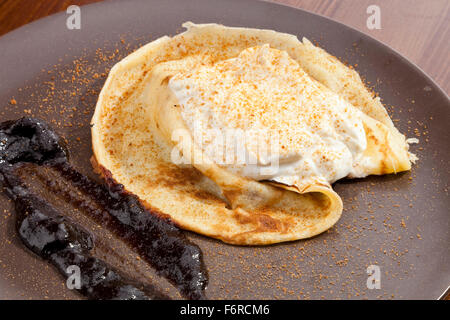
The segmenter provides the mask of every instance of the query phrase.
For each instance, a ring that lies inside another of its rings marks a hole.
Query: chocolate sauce
[[[17,214],[17,229],[21,239],[28,248],[57,267],[60,272],[65,274],[68,266],[77,265],[82,272],[80,292],[89,298],[96,299],[163,299],[167,297],[152,286],[144,286],[134,282],[121,275],[120,270],[116,270],[103,261],[89,254],[96,243],[92,235],[82,227],[60,213],[45,199],[31,191],[21,178],[19,171],[27,166],[32,169],[39,167],[35,172],[44,182],[47,189],[78,208],[99,224],[112,231],[132,248],[160,274],[176,286],[185,297],[192,299],[202,299],[207,282],[207,274],[200,249],[186,238],[182,232],[167,218],[154,210],[146,209],[140,202],[138,198],[125,190],[110,177],[106,176],[106,185],[99,184],[74,169],[68,160],[68,153],[62,140],[45,123],[29,118],[23,118],[16,121],[8,121],[0,124],[0,180],[9,196],[14,200]]]

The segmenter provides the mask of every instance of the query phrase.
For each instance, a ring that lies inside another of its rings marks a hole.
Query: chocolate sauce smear
[[[207,281],[207,273],[199,247],[189,241],[177,227],[160,213],[144,208],[137,197],[129,193],[119,184],[107,176],[105,185],[99,184],[77,171],[68,161],[68,153],[61,138],[43,122],[30,118],[23,118],[15,121],[8,121],[0,124],[0,181],[9,196],[15,203],[17,218],[17,229],[21,239],[28,248],[57,267],[62,274],[66,275],[67,266],[76,265],[81,269],[81,293],[91,299],[167,299],[168,297],[151,285],[144,285],[128,279],[101,259],[95,257],[91,254],[96,242],[93,235],[59,211],[44,197],[27,186],[25,177],[32,174],[44,185],[46,190],[78,208],[92,220],[111,231],[129,246],[161,275],[178,288],[183,296],[190,299],[203,299]]]

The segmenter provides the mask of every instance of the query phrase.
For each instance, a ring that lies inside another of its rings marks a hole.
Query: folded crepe
[[[363,135],[363,147],[345,175],[350,178],[401,172],[410,169],[415,156],[408,152],[408,145],[404,137],[394,126],[381,102],[368,91],[357,73],[323,50],[305,39],[301,43],[295,36],[268,30],[226,27],[221,25],[184,23],[187,31],[173,37],[164,36],[138,49],[113,67],[100,94],[92,121],[92,140],[95,164],[103,174],[111,177],[140,199],[143,204],[166,215],[180,227],[233,244],[246,245],[269,244],[311,237],[327,230],[337,222],[342,213],[343,202],[329,184],[343,176],[336,173],[311,174],[306,177],[296,174],[258,176],[243,169],[221,164],[201,145],[194,139],[193,126],[182,112],[189,102],[180,95],[175,94],[173,88],[184,84],[183,80],[203,72],[204,79],[218,70],[228,70],[239,61],[243,61],[252,52],[260,54],[269,52],[270,60],[262,60],[260,68],[268,68],[277,59],[284,59],[290,63],[294,61],[296,73],[291,79],[295,85],[314,88],[310,93],[318,93],[314,99],[324,99],[328,113],[334,102],[352,114],[357,114]],[[242,127],[225,112],[229,127],[237,129]],[[228,72],[233,81],[249,70]],[[174,162],[174,149],[186,161],[179,163]],[[294,119],[285,125],[293,130],[299,119]],[[261,110],[261,105],[253,103],[252,110]],[[268,112],[279,112],[275,104]],[[300,112],[295,108],[286,112]],[[279,129],[283,135],[283,122]],[[195,161],[199,154],[202,161]],[[299,163],[301,157],[292,162]]]

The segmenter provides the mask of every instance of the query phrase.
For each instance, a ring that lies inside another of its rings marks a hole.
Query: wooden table
[[[415,63],[429,75],[449,94],[450,86],[450,0],[270,0],[271,1],[303,9],[329,17],[366,33],[390,46]],[[65,10],[70,4],[81,5],[102,1],[103,0],[0,0],[0,36],[27,23],[54,13]],[[366,12],[368,5],[379,5],[381,12],[381,29],[369,30],[366,23],[369,16]]]

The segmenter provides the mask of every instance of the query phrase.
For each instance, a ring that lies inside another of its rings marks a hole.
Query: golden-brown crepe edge
[[[174,38],[181,37],[187,33],[171,38],[163,37],[141,48],[114,66],[111,71],[100,95],[92,121],[92,140],[94,155],[97,160],[102,166],[110,171],[115,180],[125,185],[129,191],[135,193],[144,201],[152,203],[152,197],[145,194],[139,194],[139,188],[129,188],[131,178],[124,174],[123,168],[118,168],[120,162],[115,161],[105,148],[103,137],[111,128],[106,129],[101,126],[113,124],[108,118],[114,110],[113,106],[120,108],[119,104],[127,99],[127,95],[139,86],[146,76],[148,64],[152,61],[164,60],[160,53],[163,47],[169,45]],[[213,207],[208,210],[217,210],[218,214],[236,216],[233,221],[239,224],[248,224],[248,220],[256,220],[255,227],[249,229],[231,231],[213,230],[215,228],[202,228],[201,224],[197,224],[193,221],[185,221],[184,216],[168,212],[166,208],[157,208],[161,211],[170,215],[174,221],[184,228],[235,244],[267,244],[310,237],[329,229],[339,218],[342,212],[342,202],[338,195],[329,186],[317,185],[301,191],[312,194],[320,193],[328,197],[328,205],[317,210],[330,210],[323,217],[313,222],[314,226],[300,227],[295,230],[291,230],[286,226],[287,222],[263,213],[253,213],[244,211],[240,208],[236,208],[231,212],[224,211],[224,205]],[[256,39],[261,42],[267,42],[286,50],[291,54],[296,51],[301,44],[295,36],[277,33],[270,30],[264,30],[232,28],[234,32],[247,32],[254,33],[262,39]],[[194,25],[190,24],[188,28],[196,28],[203,32],[209,28],[221,30],[226,27],[215,25]],[[393,168],[385,170],[381,173],[397,172],[399,167],[394,164]],[[277,186],[294,192],[300,192],[293,186]],[[189,206],[190,202],[188,200],[185,207]],[[194,197],[192,201],[200,201]],[[174,197],[179,195],[174,193]]]

